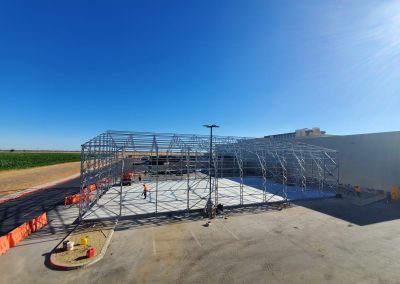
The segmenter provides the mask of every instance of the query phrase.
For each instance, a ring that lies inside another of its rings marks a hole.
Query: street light
[[[212,181],[211,174],[211,170],[212,152],[212,142],[213,132],[213,128],[217,128],[220,127],[214,124],[213,124],[211,125],[203,125],[204,127],[209,128],[210,128],[210,146],[209,163],[209,167],[208,171],[209,177],[209,187],[210,185],[209,192],[209,198],[207,202],[206,209],[207,214],[210,219],[212,216],[213,203],[211,198],[212,192],[211,179]]]

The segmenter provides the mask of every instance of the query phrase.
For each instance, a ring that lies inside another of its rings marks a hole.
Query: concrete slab
[[[203,226],[206,220],[202,219],[194,220],[190,219],[171,222],[171,218],[165,218],[165,223],[156,223],[145,225],[134,220],[119,222],[105,257],[99,262],[87,269],[60,272],[48,269],[44,264],[47,255],[60,240],[45,227],[43,237],[35,237],[36,233],[8,252],[0,258],[0,283],[161,283],[337,283],[371,284],[380,283],[400,283],[398,258],[400,251],[400,207],[396,204],[376,203],[362,207],[352,205],[350,200],[345,199],[329,199],[300,202],[304,205],[319,204],[327,211],[320,212],[301,206],[296,206],[282,211],[266,210],[248,211],[230,215],[229,219],[215,219],[210,227]],[[325,213],[336,211],[346,217],[350,212],[370,221],[361,226]],[[378,212],[380,216],[389,215],[375,223],[375,216]],[[60,227],[70,223],[64,217]],[[64,209],[60,208],[59,214],[64,215]],[[34,242],[28,240],[35,236]]]
[[[84,216],[84,220],[93,220],[117,218],[121,212],[122,217],[154,213],[157,206],[157,212],[168,212],[181,211],[185,210],[189,207],[191,210],[204,208],[208,198],[209,184],[207,179],[189,180],[189,200],[187,188],[188,181],[183,179],[182,180],[166,181],[160,181],[158,184],[158,192],[156,193],[156,181],[145,182],[149,190],[147,200],[142,197],[143,183],[135,183],[130,186],[123,186],[122,199],[122,206],[120,210],[120,186],[112,187]],[[229,206],[240,205],[240,183],[229,179],[221,178],[218,182],[218,198],[217,202]],[[259,188],[247,185],[243,185],[243,204],[251,204],[263,202],[263,191]],[[277,202],[285,200],[282,196],[267,192],[266,199],[270,202]],[[156,196],[157,194],[157,205],[156,202]],[[213,198],[215,197],[213,192]]]

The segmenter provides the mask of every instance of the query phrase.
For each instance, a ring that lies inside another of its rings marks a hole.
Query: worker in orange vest
[[[356,186],[355,189],[355,191],[358,197],[361,197],[361,187],[360,186]]]
[[[143,191],[142,195],[144,195],[144,199],[146,199],[147,195],[147,193],[148,189],[146,184],[143,184]]]

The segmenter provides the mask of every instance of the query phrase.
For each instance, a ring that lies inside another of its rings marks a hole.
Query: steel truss
[[[124,174],[130,171],[145,172],[147,178],[155,182],[155,214],[158,210],[158,202],[159,184],[165,181],[178,180],[186,182],[186,209],[189,211],[200,202],[208,198],[209,179],[211,175],[211,185],[215,205],[221,196],[219,192],[224,186],[221,179],[232,178],[237,182],[237,188],[233,190],[234,194],[228,197],[237,198],[237,205],[246,204],[244,188],[249,177],[259,179],[261,183],[261,196],[260,203],[268,203],[277,193],[287,201],[289,192],[296,191],[305,193],[309,190],[317,190],[321,192],[331,192],[336,193],[339,181],[338,151],[297,142],[293,140],[282,140],[263,138],[253,138],[218,136],[213,136],[213,152],[209,153],[210,137],[205,135],[198,135],[155,133],[120,131],[106,131],[82,145],[81,158],[81,183],[79,213],[81,218],[100,197],[112,187],[119,184],[120,203],[122,203],[123,191],[122,179]],[[202,196],[194,195],[192,189],[199,185],[202,180],[205,194]],[[210,169],[208,162],[210,153],[212,158],[212,165]],[[281,187],[278,193],[273,187],[277,184]],[[88,190],[93,183],[97,186],[95,190]]]

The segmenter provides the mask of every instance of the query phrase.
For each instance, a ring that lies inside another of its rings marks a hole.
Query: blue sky
[[[400,108],[400,2],[380,0],[326,1],[164,1],[1,1],[0,6],[0,149],[78,149],[83,142],[108,129],[189,133],[208,133],[201,125],[214,122],[222,126],[216,132],[221,135],[256,136],[293,131],[297,128],[318,126],[332,134],[348,134],[399,130]]]

